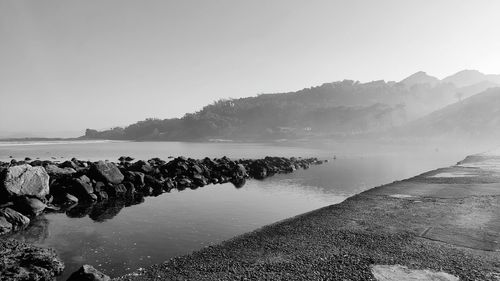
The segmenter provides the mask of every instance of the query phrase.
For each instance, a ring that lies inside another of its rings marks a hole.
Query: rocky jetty
[[[118,162],[102,161],[92,162],[73,159],[60,163],[52,161],[19,161],[13,160],[7,163],[0,162],[0,234],[9,232],[25,226],[30,223],[30,217],[37,216],[44,212],[64,211],[70,216],[78,217],[89,215],[98,220],[103,220],[116,214],[123,206],[142,202],[145,196],[155,196],[174,189],[181,190],[188,188],[194,189],[210,184],[232,183],[237,187],[241,187],[248,178],[263,179],[278,173],[290,173],[300,168],[307,169],[311,165],[324,163],[316,158],[295,158],[269,157],[254,160],[246,159],[233,161],[226,157],[215,159],[206,158],[199,160],[181,157],[167,161],[157,158],[135,161],[130,157],[120,157]]]
[[[64,212],[70,217],[82,217],[87,216],[96,221],[104,221],[117,215],[123,207],[141,203],[146,196],[155,196],[176,189],[180,191],[187,188],[194,189],[210,184],[232,183],[238,188],[244,185],[248,178],[263,179],[278,173],[289,173],[301,168],[306,169],[312,165],[323,164],[316,158],[294,158],[268,157],[256,160],[244,159],[234,161],[226,157],[214,159],[206,158],[200,160],[182,157],[178,157],[167,161],[157,158],[135,161],[130,157],[120,157],[117,162],[103,161],[92,162],[79,160],[74,158],[65,162],[34,160],[0,162],[0,235],[26,227],[41,214],[48,212]],[[0,266],[0,276],[5,275],[8,268]],[[53,276],[59,272],[58,268],[52,271]],[[31,272],[29,267],[26,274],[38,274]],[[20,255],[18,263],[25,257]],[[81,272],[93,271],[88,268]]]

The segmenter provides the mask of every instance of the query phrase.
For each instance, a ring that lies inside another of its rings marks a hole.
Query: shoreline
[[[9,239],[4,234],[14,233],[19,230],[31,227],[36,218],[46,213],[65,213],[70,217],[74,216],[78,217],[85,216],[92,212],[96,220],[117,213],[121,208],[142,203],[149,196],[157,196],[175,189],[179,191],[187,189],[195,189],[211,184],[231,183],[237,188],[243,187],[247,179],[263,179],[278,174],[291,173],[299,169],[307,169],[314,165],[320,165],[328,161],[315,158],[301,158],[267,157],[260,159],[246,159],[232,160],[226,157],[211,159],[207,157],[200,160],[182,157],[172,158],[167,161],[155,158],[144,161],[122,156],[117,163],[106,161],[82,161],[74,158],[61,163],[49,160],[33,160],[29,158],[21,161],[0,162],[0,254],[0,280],[49,280],[62,272],[64,265],[53,249],[45,248]]]
[[[439,277],[447,280],[500,280],[500,189],[500,157],[497,151],[470,156],[451,167],[436,169],[408,179],[373,188],[348,198],[341,203],[329,206],[278,222],[184,256],[177,257],[113,280],[238,280],[242,279],[305,280],[402,280],[419,275],[424,281]],[[390,275],[397,279],[382,279]]]

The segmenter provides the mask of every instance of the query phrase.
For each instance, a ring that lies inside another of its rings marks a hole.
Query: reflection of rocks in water
[[[90,218],[95,221],[99,222],[103,222],[110,219],[114,218],[121,210],[125,206],[125,202],[122,200],[107,200],[109,201],[100,202],[94,205],[92,210],[89,215]]]
[[[103,222],[113,218],[120,212],[122,208],[130,206],[139,204],[144,202],[144,196],[140,194],[136,193],[134,194],[129,194],[123,198],[111,199],[105,201],[99,202],[94,205],[91,212],[89,213],[89,217],[93,220],[99,222]]]
[[[71,218],[82,218],[86,216],[92,211],[93,205],[91,204],[87,204],[83,203],[85,204],[78,204],[70,208],[66,211],[66,215]]]
[[[133,205],[137,205],[142,203],[145,201],[144,196],[142,193],[134,193],[133,196],[130,196],[126,198],[125,202],[125,206],[128,207]]]
[[[49,220],[44,216],[38,216],[33,218],[32,217],[30,224],[25,228],[19,231],[18,231],[8,237],[15,239],[19,241],[37,244],[42,244],[49,236]]]
[[[244,178],[240,180],[234,180],[230,182],[236,187],[234,188],[237,188],[238,189],[243,187],[246,183],[246,179]]]

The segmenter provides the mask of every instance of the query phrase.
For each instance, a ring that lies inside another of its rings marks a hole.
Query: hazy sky
[[[0,0],[0,137],[19,131],[49,136],[82,134],[85,128],[101,129],[116,125],[124,125],[149,117],[167,118],[179,117],[219,98],[252,96],[261,93],[290,91],[346,78],[364,81],[379,80],[399,80],[421,69],[440,78],[463,69],[477,69],[486,73],[500,73],[500,1],[456,0],[411,1],[301,0],[218,0],[138,1],[118,0],[46,0],[42,1]]]

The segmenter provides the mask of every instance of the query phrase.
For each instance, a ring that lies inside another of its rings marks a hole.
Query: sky
[[[441,78],[464,69],[476,69],[485,73],[500,73],[499,0],[376,0],[249,0],[163,0],[159,1],[143,0],[46,0],[42,1],[0,0],[0,137],[17,136],[34,136],[63,137],[83,135],[86,128],[105,129],[115,126],[124,126],[149,117],[160,118],[180,117],[218,99],[252,96],[262,93],[288,92],[339,80],[350,79],[366,82],[380,79],[398,81],[420,70]]]

